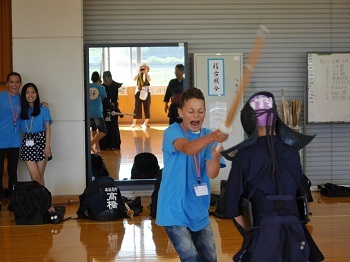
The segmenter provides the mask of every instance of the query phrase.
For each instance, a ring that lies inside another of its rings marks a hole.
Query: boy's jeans
[[[195,232],[184,226],[166,226],[164,227],[168,236],[176,250],[181,260],[181,261],[192,262],[217,262],[216,249],[213,233],[210,224],[209,224],[199,231]]]

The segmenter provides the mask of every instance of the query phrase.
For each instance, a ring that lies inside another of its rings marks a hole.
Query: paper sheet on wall
[[[168,87],[164,86],[151,86],[150,89],[151,94],[154,95],[165,95],[166,89]]]
[[[127,92],[127,87],[123,87],[123,86],[119,88],[118,91],[118,95],[121,96],[127,96],[128,95]]]
[[[209,105],[210,119],[210,129],[215,129],[219,128],[221,124],[225,121],[226,117],[226,112],[227,110],[226,103],[223,103],[217,102]]]

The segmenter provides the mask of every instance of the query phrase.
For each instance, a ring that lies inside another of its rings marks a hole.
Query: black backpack
[[[327,183],[322,187],[323,186],[319,186],[320,190],[320,194],[323,196],[330,197],[350,197],[350,187],[343,186],[339,186],[331,183]]]
[[[155,186],[154,184],[154,189],[151,196],[151,202],[148,207],[151,213],[150,212],[150,216],[153,218],[156,218],[157,205],[158,199],[158,195],[162,178],[162,168],[158,173],[156,179]]]
[[[110,177],[102,176],[104,177],[98,177],[87,186],[83,193],[79,196],[80,204],[79,208],[77,212],[78,218],[86,218],[94,220],[104,221],[117,220],[123,218],[126,214],[126,209],[124,201],[120,191],[114,179]]]
[[[16,224],[21,225],[33,225],[44,224],[48,222],[49,218],[49,209],[51,205],[52,198],[49,190],[36,181],[28,181],[26,182],[17,182],[14,188],[11,198],[11,207],[14,213]]]
[[[227,217],[226,213],[227,203],[226,190],[227,192],[227,181],[225,180],[221,180],[220,183],[220,193],[216,206],[217,207],[215,211],[213,213],[214,216],[223,219],[227,219],[232,217]]]
[[[151,179],[156,178],[156,176],[160,168],[158,162],[157,158],[154,154],[147,152],[137,154],[134,158],[134,162],[131,171],[131,179]]]
[[[103,160],[101,156],[97,154],[91,154],[91,162],[92,174],[93,180],[99,177],[105,176],[109,176],[109,173]]]

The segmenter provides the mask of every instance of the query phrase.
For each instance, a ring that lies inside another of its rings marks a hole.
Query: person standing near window
[[[143,106],[145,117],[144,123],[140,127],[144,129],[147,128],[149,119],[150,119],[150,109],[151,101],[150,86],[151,78],[149,74],[150,68],[146,63],[143,63],[139,68],[139,70],[138,75],[135,76],[134,81],[137,81],[137,86],[135,90],[135,103],[133,121],[132,125],[133,129],[136,125],[137,118],[138,119],[142,119],[142,106]]]
[[[165,102],[164,109],[166,114],[167,112],[169,119],[169,125],[175,122],[180,123],[182,122],[182,120],[178,114],[178,110],[181,98],[183,92],[183,88],[184,76],[183,78],[184,70],[184,65],[178,63],[175,67],[175,74],[176,78],[169,81],[164,98],[164,104]],[[168,104],[171,98],[171,104],[169,108]]]

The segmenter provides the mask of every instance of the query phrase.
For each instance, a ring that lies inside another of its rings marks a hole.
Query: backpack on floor
[[[158,162],[157,157],[152,153],[146,152],[145,152],[137,154],[134,158],[134,162],[131,171],[131,179],[151,179],[156,178],[157,173],[158,173],[160,168]]]
[[[323,196],[330,197],[349,197],[350,195],[350,187],[343,186],[339,186],[331,183],[328,183],[324,184],[324,187],[320,186],[319,185],[320,190],[320,194]]]
[[[148,207],[151,213],[150,212],[150,216],[153,218],[156,218],[157,205],[158,199],[158,195],[162,178],[162,168],[158,173],[156,179],[155,186],[154,184],[154,189],[151,195],[151,202]]]
[[[91,154],[91,160],[92,176],[93,180],[99,177],[105,176],[109,176],[109,173],[106,167],[105,163],[103,159],[100,155],[96,154]]]
[[[52,198],[49,190],[36,181],[28,181],[26,182],[17,182],[14,188],[11,198],[11,207],[14,213],[16,224],[21,225],[33,225],[44,224],[48,222],[49,216],[49,209],[51,205]]]
[[[220,183],[220,193],[216,206],[217,207],[216,210],[212,213],[215,217],[223,219],[227,219],[232,217],[227,217],[226,213],[227,203],[226,190],[227,192],[227,181],[225,180],[221,180]]]
[[[86,218],[94,220],[102,221],[106,221],[117,220],[123,218],[126,214],[126,209],[124,201],[120,191],[114,179],[110,177],[102,176],[104,177],[98,177],[87,186],[83,193],[79,196],[80,204],[79,208],[77,212],[78,218]]]

